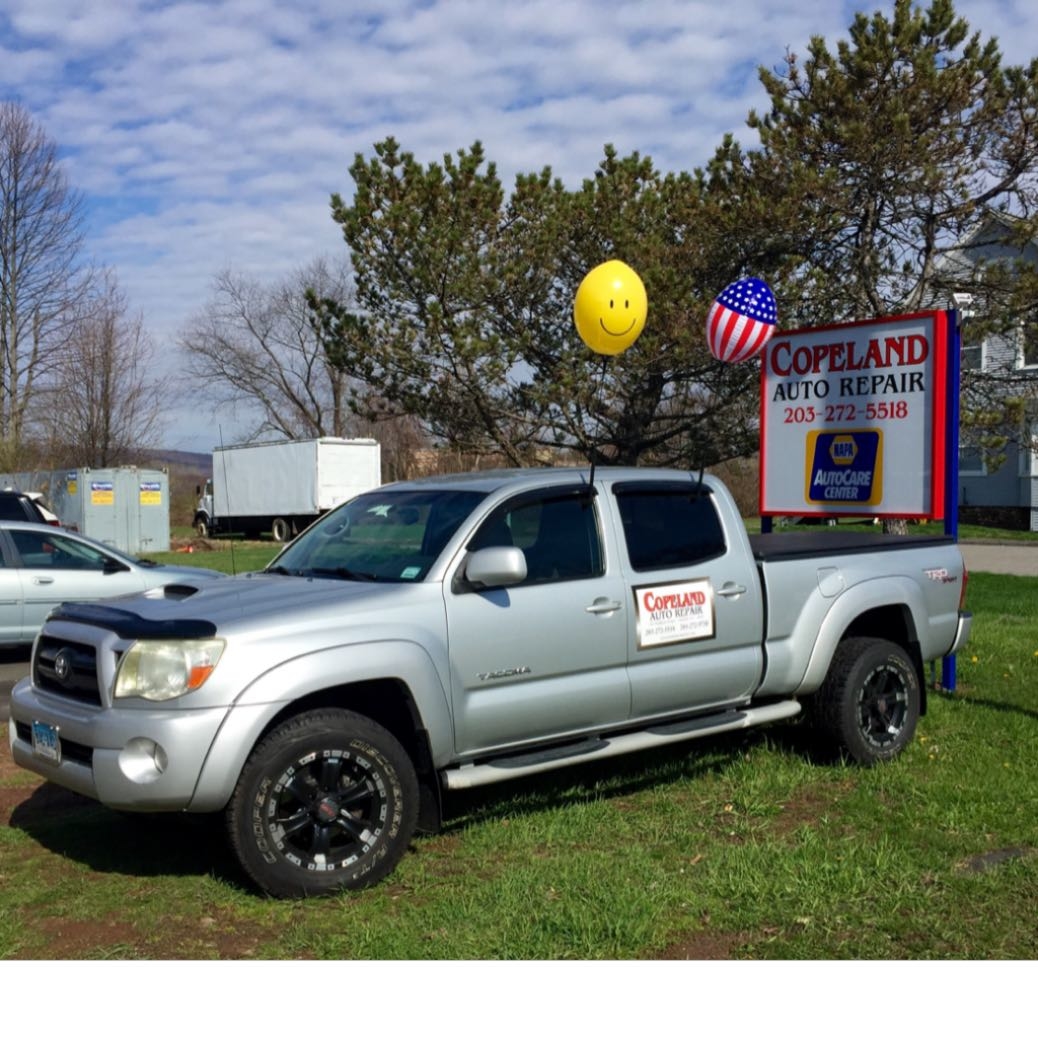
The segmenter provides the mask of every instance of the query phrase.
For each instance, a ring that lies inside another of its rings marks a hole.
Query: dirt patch
[[[814,827],[825,816],[831,812],[838,806],[841,799],[854,788],[853,780],[846,780],[832,785],[816,785],[808,786],[800,790],[797,796],[782,805],[781,810],[772,823],[772,830],[780,835],[788,835],[803,827]]]
[[[748,935],[739,933],[731,934],[700,931],[669,945],[661,952],[652,958],[659,960],[726,961],[735,958],[734,952],[749,941]]]
[[[170,552],[187,553],[223,551],[229,551],[232,546],[236,548],[279,547],[274,542],[259,540],[227,539],[212,539],[195,536],[190,537],[172,537],[170,541]]]
[[[189,538],[173,537],[170,542],[170,551],[184,553],[209,552],[222,549],[223,545],[218,545],[207,539],[198,536]]]
[[[42,779],[15,765],[9,751],[7,737],[7,726],[0,723],[0,825],[9,827],[13,810],[45,785]],[[69,793],[54,786],[47,785],[47,797],[63,795],[64,798],[82,799],[73,794]]]
[[[0,785],[0,824],[5,826],[10,825],[13,811],[31,797],[40,808],[47,811],[56,811],[69,810],[87,806],[90,802],[76,794],[39,780],[35,781],[31,780],[23,785],[7,784]],[[21,774],[28,775],[24,770]],[[1,760],[7,755],[3,754]]]
[[[38,917],[34,920],[34,930],[42,939],[33,951],[33,957],[39,959],[62,960],[94,958],[101,954],[118,952],[117,958],[146,957],[135,953],[139,937],[136,930],[122,921],[110,916],[102,920],[71,920],[62,918],[42,919]]]
[[[229,912],[215,909],[190,919],[164,916],[161,927],[142,927],[116,913],[97,920],[34,917],[34,930],[42,939],[32,952],[34,959],[69,960],[103,957],[122,959],[240,960],[256,958],[262,945],[276,935],[269,928],[249,924]]]
[[[230,908],[202,905],[195,915],[163,912],[158,919],[145,922],[136,919],[134,911],[113,911],[98,919],[42,915],[38,905],[30,909],[32,924],[26,927],[24,940],[5,953],[0,946],[0,959],[14,954],[42,960],[113,959],[245,960],[264,956],[263,947],[276,941],[279,928],[251,922]],[[0,785],[0,828],[25,828],[26,824],[41,821],[75,824],[79,815],[98,810],[95,802],[50,784],[31,780],[26,785]],[[23,870],[29,859],[40,884],[57,886],[67,881],[75,865],[44,842],[5,848],[0,863],[0,878],[7,869]],[[140,896],[134,895],[135,882],[129,877],[124,903],[132,906],[148,894],[142,884]],[[0,778],[15,769],[8,755],[0,750]],[[96,874],[98,883],[110,883],[110,875],[101,870]],[[75,882],[90,884],[90,875],[78,871]]]

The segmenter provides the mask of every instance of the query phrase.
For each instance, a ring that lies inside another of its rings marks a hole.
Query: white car
[[[223,576],[220,572],[200,568],[158,564],[139,559],[71,531],[24,522],[4,521],[0,523],[0,647],[31,643],[53,607],[63,602],[105,599],[175,583],[191,584]]]

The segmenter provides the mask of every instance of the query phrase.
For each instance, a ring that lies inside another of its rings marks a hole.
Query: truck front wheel
[[[199,516],[195,522],[195,528],[199,537],[204,538],[208,538],[211,533],[211,529],[209,521],[205,516]]]
[[[919,715],[921,699],[919,680],[915,667],[904,649],[890,641],[863,637],[847,639],[838,647],[823,686],[815,695],[812,710],[814,726],[831,748],[860,764],[871,765],[894,758],[911,742]]]
[[[417,821],[418,787],[412,762],[397,740],[386,730],[363,716],[345,710],[319,710],[293,717],[267,735],[249,756],[226,812],[230,842],[244,870],[261,889],[275,897],[307,897],[370,886],[390,874],[407,849]]]

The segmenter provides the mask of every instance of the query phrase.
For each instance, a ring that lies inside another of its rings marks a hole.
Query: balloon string
[[[592,417],[594,425],[591,442],[590,459],[593,471],[596,460],[596,452],[604,455],[600,441],[604,426],[604,414],[606,394],[606,376],[611,357],[607,355],[601,355],[601,363],[597,381],[597,393],[592,396]]]
[[[597,393],[593,393],[591,403],[592,411],[591,415],[593,424],[592,428],[589,455],[590,466],[589,479],[589,486],[593,486],[594,482],[596,466],[596,452],[603,425],[602,413],[605,405],[605,382],[608,365],[611,358],[607,355],[601,355],[601,365],[598,377]]]

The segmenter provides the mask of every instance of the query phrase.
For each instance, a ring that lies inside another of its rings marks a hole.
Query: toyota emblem
[[[71,649],[65,648],[58,652],[54,660],[54,672],[57,679],[63,684],[68,684],[72,676],[73,667],[72,662],[73,655]]]

